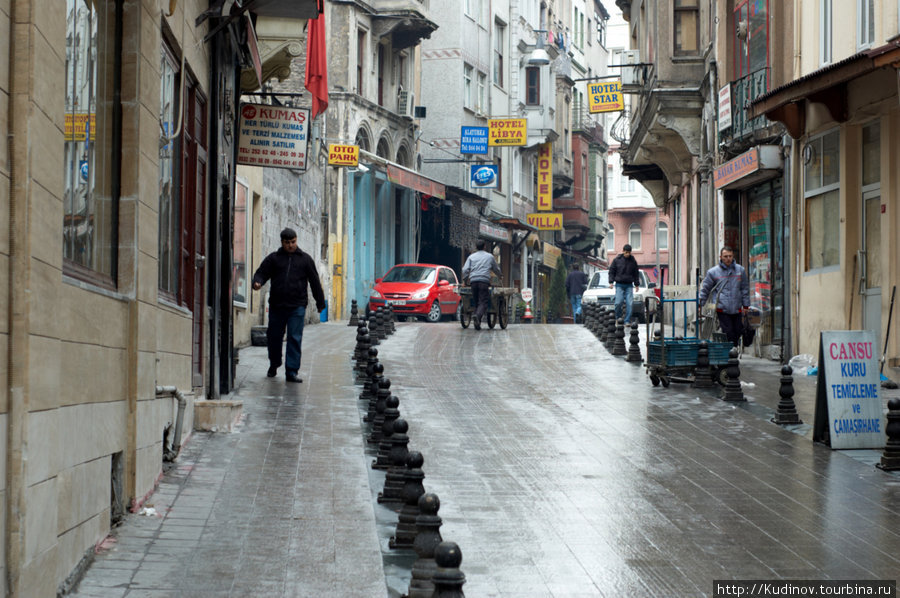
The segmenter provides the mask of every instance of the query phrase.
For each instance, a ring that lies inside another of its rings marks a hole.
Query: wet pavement
[[[877,470],[878,451],[835,451],[811,441],[815,377],[796,377],[794,397],[803,425],[786,428],[770,423],[778,403],[779,363],[745,357],[741,364],[746,403],[724,403],[721,388],[695,389],[686,384],[652,387],[642,367],[611,355],[583,326],[513,324],[506,330],[462,330],[458,324],[397,323],[397,331],[377,348],[409,429],[409,448],[424,454],[425,490],[440,495],[441,536],[460,545],[466,596],[529,597],[647,596],[710,596],[718,579],[896,579],[900,573],[900,474]],[[341,322],[307,327],[299,386],[266,377],[265,347],[242,349],[234,398],[244,400],[244,419],[232,434],[195,433],[146,505],[145,515],[131,514],[102,546],[73,595],[81,598],[295,596],[340,597],[400,596],[407,588],[415,553],[388,549],[397,514],[376,502],[385,475],[368,467],[375,454],[364,440],[369,428],[361,420],[365,407],[350,370],[356,330]]]

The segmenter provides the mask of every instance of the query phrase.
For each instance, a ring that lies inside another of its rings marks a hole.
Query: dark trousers
[[[736,347],[740,346],[743,330],[743,319],[741,314],[730,314],[719,311],[717,314],[720,327],[728,340]]]
[[[285,367],[286,374],[297,374],[301,363],[301,346],[306,307],[302,306],[295,308],[270,308],[267,332],[267,344],[270,366],[277,368],[282,364],[282,340],[287,332]]]
[[[482,318],[489,308],[490,292],[490,285],[488,282],[478,281],[472,281],[470,285],[472,292],[472,299],[476,306],[474,314],[473,314],[475,318]]]

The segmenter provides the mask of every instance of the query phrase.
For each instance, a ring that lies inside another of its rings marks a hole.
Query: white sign
[[[525,288],[521,290],[521,296],[523,301],[527,303],[531,301],[533,297],[533,293],[531,288]]]
[[[309,109],[257,104],[242,104],[240,111],[240,118],[238,152],[238,163],[255,166],[289,168],[305,170],[307,157]]]
[[[732,125],[732,113],[731,92],[731,88],[730,84],[727,84],[718,91],[718,110],[719,114],[718,123],[718,131],[722,131],[731,127]]]
[[[820,338],[819,364],[813,440],[828,444],[834,449],[883,448],[886,442],[884,429],[882,401],[879,394],[880,384],[880,375],[875,335],[874,331],[822,331]]]

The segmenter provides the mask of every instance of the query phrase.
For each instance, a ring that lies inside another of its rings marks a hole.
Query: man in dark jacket
[[[633,300],[633,290],[640,287],[640,277],[638,263],[631,253],[632,247],[627,243],[623,248],[623,252],[615,258],[609,268],[608,277],[611,288],[615,286],[615,316],[617,320],[622,317],[622,308],[624,302],[625,312],[625,325],[629,325],[631,321]]]
[[[582,296],[588,284],[588,279],[586,274],[581,271],[578,263],[574,263],[571,271],[568,275],[565,282],[566,290],[570,300],[572,308],[573,318],[576,323],[579,321],[579,317],[582,313]]]
[[[298,375],[301,359],[301,344],[306,308],[308,303],[307,284],[311,289],[318,313],[325,309],[325,297],[312,257],[298,248],[296,231],[286,227],[280,234],[282,247],[265,258],[253,276],[252,289],[257,290],[271,279],[269,298],[269,322],[267,332],[268,354],[270,365],[266,376],[273,378],[282,362],[282,340],[287,329],[287,346],[285,363],[286,381],[298,383],[303,381]]]

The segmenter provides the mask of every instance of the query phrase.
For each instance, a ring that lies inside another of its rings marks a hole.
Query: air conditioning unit
[[[397,112],[402,116],[412,119],[414,115],[414,110],[415,98],[413,93],[407,90],[401,89],[398,94],[398,108]]]
[[[621,71],[623,87],[639,87],[643,85],[643,67],[639,66],[622,66]],[[628,50],[621,53],[621,65],[636,65],[640,64],[640,54],[639,50]]]

